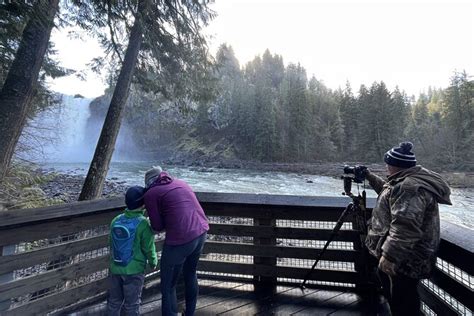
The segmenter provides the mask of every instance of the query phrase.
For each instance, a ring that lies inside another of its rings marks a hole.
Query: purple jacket
[[[209,230],[208,221],[203,210],[190,186],[184,181],[177,179],[172,179],[166,172],[162,172],[159,177],[150,187],[146,193],[144,198],[145,204],[150,220],[152,228],[156,231],[166,230],[165,243],[169,245],[181,245],[191,241]]]

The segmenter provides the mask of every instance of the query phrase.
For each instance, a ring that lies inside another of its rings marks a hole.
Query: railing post
[[[10,245],[6,246],[0,246],[0,256],[10,255],[14,254],[16,250],[16,246],[14,245]],[[12,271],[5,274],[0,275],[0,284],[5,283],[6,283],[13,280],[13,271]],[[9,309],[11,304],[11,298],[8,298],[5,300],[0,301],[0,312],[5,311]]]
[[[355,285],[357,290],[364,294],[372,296],[373,289],[373,285],[370,279],[372,275],[371,271],[372,265],[370,258],[370,255],[365,247],[365,238],[364,227],[360,227],[360,224],[357,220],[357,216],[353,216],[352,223],[353,229],[360,232],[359,237],[353,240],[353,249],[357,252],[357,256],[354,264],[354,268],[357,273],[359,277],[359,282]]]
[[[276,263],[277,262],[276,257],[264,257],[254,256],[254,264],[262,265],[268,267],[268,271],[275,271]],[[276,276],[270,276],[254,275],[254,281],[262,285],[272,285],[276,284],[277,278]],[[276,227],[276,219],[262,218],[254,218],[254,226],[267,226]],[[276,246],[276,238],[274,237],[265,238],[259,237],[254,237],[254,245],[269,245]]]

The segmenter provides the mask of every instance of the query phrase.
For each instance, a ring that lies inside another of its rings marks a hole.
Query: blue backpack
[[[141,221],[146,218],[142,216],[132,218],[128,218],[122,213],[115,221],[111,228],[111,232],[112,254],[114,263],[120,266],[127,266],[133,258],[133,246],[137,228]]]

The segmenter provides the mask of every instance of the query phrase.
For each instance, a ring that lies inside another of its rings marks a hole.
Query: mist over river
[[[342,180],[330,177],[282,172],[265,172],[253,170],[235,169],[223,169],[215,168],[211,169],[196,167],[170,166],[162,166],[173,176],[187,181],[195,191],[208,192],[225,192],[271,194],[284,195],[327,196],[342,196],[343,186]],[[440,205],[441,218],[450,222],[474,229],[474,188],[453,188],[451,197],[453,206]],[[121,182],[127,185],[143,185],[144,172],[151,167],[153,163],[147,162],[112,162],[107,177],[109,181]],[[45,169],[53,169],[61,173],[80,175],[86,175],[89,165],[88,163],[45,163],[41,165]],[[367,186],[366,190],[368,197],[376,197],[375,192]],[[353,184],[353,192],[357,192],[357,188]]]

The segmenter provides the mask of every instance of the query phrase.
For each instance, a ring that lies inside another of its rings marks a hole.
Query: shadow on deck
[[[196,315],[305,315],[376,315],[384,306],[371,303],[359,295],[348,290],[342,291],[318,288],[307,288],[303,290],[298,287],[291,286],[261,287],[249,282],[236,282],[221,280],[199,279],[200,289],[196,311]],[[161,314],[161,296],[158,283],[144,291],[140,311],[141,315],[154,315]],[[97,315],[106,315],[106,302],[104,301],[72,313],[74,316]],[[178,289],[179,308],[180,312],[184,312],[184,289],[181,285]]]

